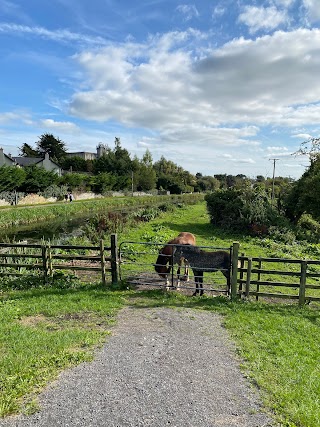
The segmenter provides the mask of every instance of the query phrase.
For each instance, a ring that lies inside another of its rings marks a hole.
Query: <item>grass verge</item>
[[[212,298],[208,297],[186,297],[175,292],[165,293],[156,290],[133,294],[130,302],[137,307],[153,307],[164,306],[182,309],[186,307],[196,309],[207,310],[223,314],[223,322],[229,331],[236,344],[243,372],[260,390],[265,407],[273,412],[278,423],[283,427],[320,427],[320,421],[320,315],[318,310],[313,310],[308,307],[300,308],[295,305],[273,304],[246,302],[231,302],[223,297]]]
[[[114,322],[114,316],[124,303],[124,297],[122,292],[118,291],[109,292],[99,286],[83,286],[72,290],[50,289],[35,289],[27,291],[19,291],[6,293],[0,301],[0,376],[1,380],[0,395],[0,417],[17,412],[32,412],[36,407],[35,394],[51,380],[64,368],[92,359],[95,347],[103,343],[109,332],[110,325]]]

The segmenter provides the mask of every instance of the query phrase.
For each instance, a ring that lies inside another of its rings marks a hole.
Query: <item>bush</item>
[[[306,240],[309,242],[318,243],[320,238],[320,223],[318,222],[309,214],[303,213],[305,214],[302,214],[298,221],[297,226],[297,234],[300,240]]]
[[[249,230],[253,224],[267,227],[275,222],[279,216],[276,210],[270,204],[267,193],[262,188],[248,188],[243,190],[229,189],[225,189],[219,190],[206,196],[207,207],[210,218],[210,222],[214,225],[225,229],[229,229],[237,231]]]

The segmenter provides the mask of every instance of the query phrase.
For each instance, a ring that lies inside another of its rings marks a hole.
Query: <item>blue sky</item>
[[[0,144],[6,153],[17,155],[23,143],[34,145],[42,133],[51,133],[65,142],[69,151],[94,151],[100,141],[113,148],[115,137],[120,137],[123,147],[140,159],[148,148],[155,162],[163,155],[193,173],[213,175],[218,173],[272,176],[273,159],[277,158],[276,175],[299,178],[308,164],[308,158],[291,156],[304,140],[320,136],[320,0],[204,0],[189,2],[170,0],[27,0],[0,0]]]

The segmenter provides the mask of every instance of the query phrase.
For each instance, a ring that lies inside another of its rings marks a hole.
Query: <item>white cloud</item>
[[[22,25],[18,25],[13,23],[0,23],[0,33],[6,33],[10,34],[13,33],[16,35],[34,37],[39,37],[44,39],[51,40],[62,43],[78,43],[82,45],[98,45],[96,46],[106,45],[106,40],[101,37],[92,37],[88,35],[77,33],[72,32],[68,30],[62,29],[58,29],[54,31],[47,30],[46,28],[40,27],[35,27]]]
[[[282,24],[287,22],[288,18],[287,14],[285,10],[280,10],[273,6],[267,7],[245,6],[243,12],[238,16],[238,21],[248,26],[250,33],[254,33],[262,29],[268,30],[272,30],[278,28]]]
[[[25,124],[32,124],[32,122],[30,114],[26,112],[16,111],[12,111],[10,112],[6,112],[0,113],[0,124],[4,125],[8,125],[16,123],[16,122],[21,123],[21,122]]]
[[[179,5],[178,5],[176,9],[184,16],[184,20],[187,21],[199,16],[199,13],[195,5],[183,4]]]
[[[296,134],[292,135],[292,138],[296,138],[300,139],[307,140],[313,137],[309,134],[305,133],[298,133],[300,134]]]
[[[302,0],[302,2],[307,12],[308,16],[310,22],[315,22],[320,20],[320,4],[319,0]]]
[[[288,8],[293,5],[296,1],[297,0],[273,0],[276,5],[282,6],[286,8]]]
[[[247,156],[240,152],[234,159],[246,160],[251,159],[257,164],[264,155],[260,150],[260,127],[269,126],[276,136],[278,127],[305,128],[310,125],[318,126],[320,113],[320,87],[317,75],[320,63],[320,30],[299,29],[291,32],[279,32],[252,40],[243,38],[235,39],[219,48],[202,48],[206,35],[193,31],[168,33],[162,36],[151,37],[144,43],[131,42],[107,46],[102,49],[80,53],[72,58],[81,69],[82,80],[79,85],[84,89],[75,92],[69,103],[69,112],[74,116],[103,123],[108,122],[122,123],[127,129],[134,128],[145,129],[157,136],[148,140],[139,137],[138,149],[150,148],[157,158],[166,153],[166,158],[179,158],[180,146],[183,154],[194,151],[196,142],[198,157],[207,158],[206,151],[224,147],[236,147],[246,150]],[[279,154],[277,150],[268,152],[268,156]],[[194,50],[189,49],[191,45],[196,46]],[[253,150],[255,157],[248,151]],[[276,146],[271,141],[270,146]]]
[[[63,122],[55,121],[51,119],[44,119],[39,122],[40,126],[41,126],[47,129],[53,129],[54,131],[73,132],[80,129],[73,123],[71,122]]]
[[[212,15],[213,18],[219,17],[223,16],[226,12],[226,8],[221,4],[218,5],[213,8]]]

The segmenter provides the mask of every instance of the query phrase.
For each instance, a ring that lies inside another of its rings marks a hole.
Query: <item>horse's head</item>
[[[171,269],[170,265],[171,255],[167,255],[160,252],[154,266],[155,267],[155,271],[159,274],[160,277],[166,278],[166,277],[169,273]]]

